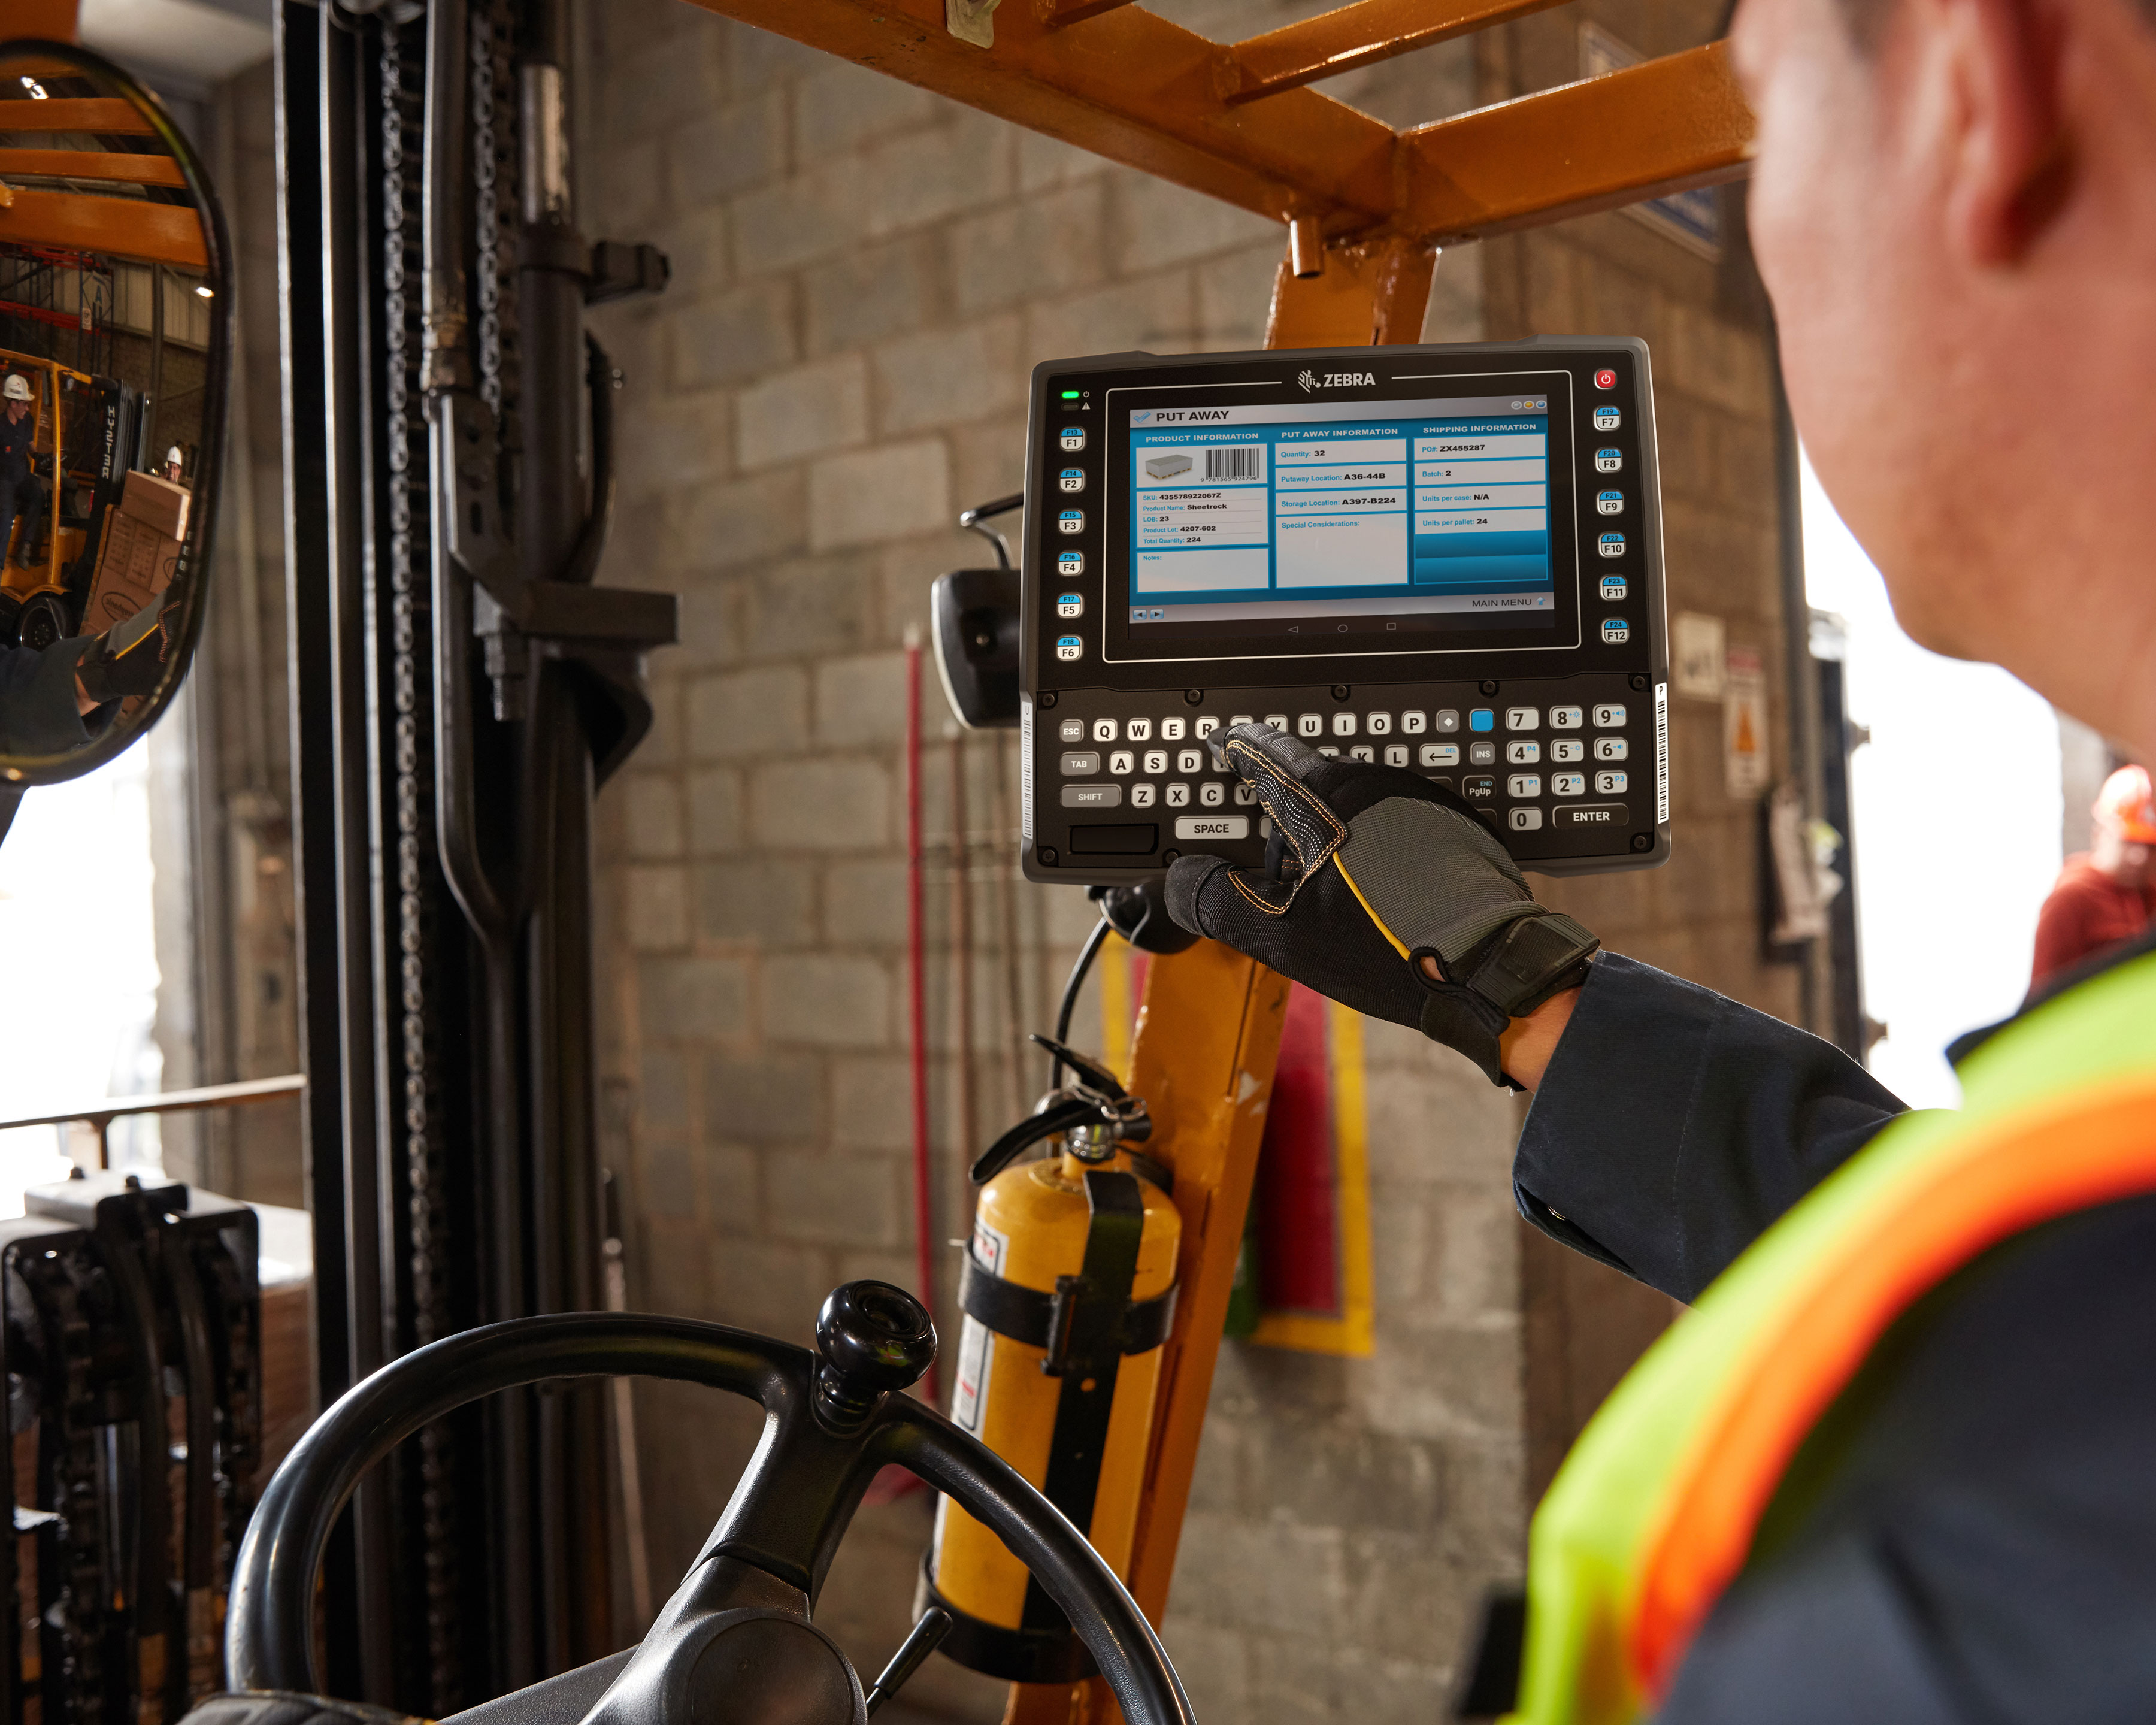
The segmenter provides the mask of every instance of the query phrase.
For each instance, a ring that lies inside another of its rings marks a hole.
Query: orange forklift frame
[[[1238,43],[1215,44],[1125,0],[1007,0],[994,8],[947,0],[696,0],[707,9],[820,49],[1286,224],[1265,339],[1273,348],[1418,341],[1438,249],[1743,177],[1748,171],[1754,126],[1720,42],[1399,132],[1307,86],[1314,81],[1545,9],[1558,0],[1365,0]],[[1215,942],[1152,962],[1132,1056],[1131,1090],[1149,1101],[1157,1124],[1148,1150],[1172,1168],[1183,1229],[1178,1312],[1168,1343],[1127,1585],[1152,1621],[1163,1619],[1265,1124],[1290,987],[1286,978]],[[1012,1684],[1004,1725],[1121,1725],[1113,1697],[1098,1678],[1071,1686]],[[976,21],[963,39],[949,25],[962,13]]]

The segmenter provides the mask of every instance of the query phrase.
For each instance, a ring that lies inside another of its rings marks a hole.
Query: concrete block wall
[[[904,643],[937,572],[987,561],[985,546],[952,530],[956,511],[1019,485],[1027,373],[1038,359],[1115,349],[1214,350],[1258,346],[1282,236],[1275,226],[673,0],[612,0],[587,8],[578,167],[588,230],[665,246],[676,273],[662,299],[606,308],[593,324],[623,367],[619,523],[602,578],[681,593],[685,644],[654,659],[658,728],[601,802],[603,1059],[625,1105],[624,1163],[639,1303],[802,1337],[824,1292],[853,1275],[914,1282],[906,1088]],[[1367,1035],[1378,1339],[1374,1358],[1349,1362],[1231,1344],[1224,1349],[1165,1634],[1204,1714],[1230,1718],[1425,1722],[1442,1705],[1483,1592],[1522,1571],[1535,1421],[1576,1424],[1572,1403],[1537,1392],[1527,1337],[1574,1332],[1535,1319],[1534,1250],[1512,1218],[1507,1166],[1520,1111],[1457,1058],[1408,1032],[1374,1024]],[[922,696],[936,1236],[964,1231],[966,1157],[1031,1101],[1046,1075],[1022,1033],[1049,1025],[1062,974],[1091,916],[1081,897],[1015,881],[1015,757],[1009,736],[950,737],[932,668]],[[1641,330],[1701,414],[1749,424],[1760,358],[1756,326],[1694,314],[1702,285],[1609,217],[1553,237],[1463,249],[1441,261],[1425,334],[1433,340],[1599,326]],[[682,1389],[639,1391],[661,1592],[701,1540],[754,1436],[746,1411]],[[865,1509],[832,1576],[824,1619],[867,1669],[902,1635],[927,1517],[919,1496]],[[1437,117],[1527,86],[1486,49],[1462,43],[1337,80],[1327,89],[1397,126]],[[1686,540],[1753,569],[1757,522],[1716,499],[1718,420],[1666,434],[1666,488],[1697,516]],[[1686,946],[1685,892],[1625,881],[1581,899],[1632,950],[1668,962],[1736,949],[1737,897],[1708,947]],[[1166,0],[1153,8],[1222,40],[1324,9],[1322,3]],[[907,1698],[944,1717],[994,1717],[1002,1688],[932,1661]],[[1695,782],[1719,762],[1689,721],[1679,766]],[[1773,988],[1734,961],[1704,978],[1765,999]],[[963,1026],[953,942],[962,911],[972,938]],[[1727,855],[1692,891],[1748,892]],[[1704,800],[1681,815],[1735,829],[1735,817]],[[1667,1314],[1666,1301],[1621,1335],[1632,1346]],[[1076,1016],[1081,1042],[1101,1021],[1091,989]],[[1664,337],[1695,344],[1690,360],[1663,359]]]

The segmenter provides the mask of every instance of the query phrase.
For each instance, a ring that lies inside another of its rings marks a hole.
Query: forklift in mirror
[[[0,348],[0,415],[33,423],[28,479],[18,487],[7,487],[7,554],[0,572],[0,646],[20,645],[41,651],[80,631],[107,524],[131,473],[146,466],[142,442],[148,428],[141,392],[116,378],[85,372],[45,356]],[[173,475],[164,482],[175,493],[172,542],[185,541],[187,495]],[[9,257],[0,268],[21,263]]]

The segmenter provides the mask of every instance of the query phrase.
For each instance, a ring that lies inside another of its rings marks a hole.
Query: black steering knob
[[[859,1426],[883,1393],[904,1390],[919,1379],[936,1358],[937,1339],[932,1320],[922,1303],[906,1290],[880,1281],[863,1280],[844,1284],[828,1296],[818,1315],[814,1331],[820,1359],[814,1390],[818,1412],[826,1423],[841,1430]]]

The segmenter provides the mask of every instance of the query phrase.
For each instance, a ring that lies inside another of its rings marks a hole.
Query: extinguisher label
[[[985,1385],[993,1367],[994,1335],[977,1320],[968,1315],[963,1322],[957,1359],[951,1417],[953,1423],[968,1433],[978,1436],[983,1413]]]
[[[998,1276],[1003,1275],[1009,1247],[1009,1236],[990,1226],[985,1220],[977,1218],[973,1234],[973,1255],[983,1268]]]

